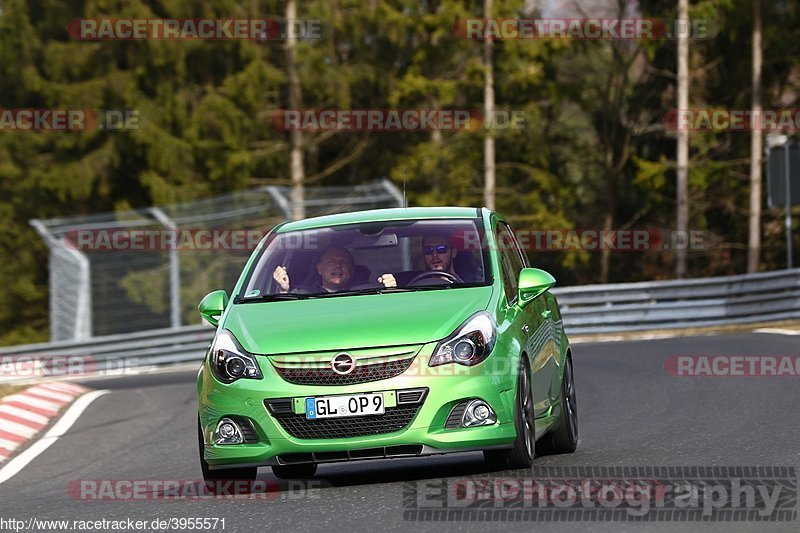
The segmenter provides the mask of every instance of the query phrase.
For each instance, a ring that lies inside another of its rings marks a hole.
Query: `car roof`
[[[366,222],[392,221],[399,220],[440,218],[438,219],[461,219],[468,218],[473,219],[481,216],[481,209],[472,207],[414,207],[412,208],[394,208],[359,211],[322,216],[285,223],[275,230],[279,233],[292,231],[312,229],[330,226]]]

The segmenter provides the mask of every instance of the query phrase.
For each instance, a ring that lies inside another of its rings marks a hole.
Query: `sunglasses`
[[[422,250],[424,255],[432,255],[435,249],[437,254],[445,254],[449,249],[449,244],[440,244],[433,246],[423,246]]]

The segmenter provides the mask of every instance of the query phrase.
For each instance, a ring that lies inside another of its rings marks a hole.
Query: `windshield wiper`
[[[402,292],[408,292],[425,291],[475,286],[480,284],[440,284],[436,285],[426,285],[403,287],[378,287],[309,294],[289,293],[268,294],[241,298],[237,297],[234,301],[235,304],[243,303],[294,300],[311,299],[333,297],[375,294],[386,294]]]
[[[315,297],[315,295],[308,294],[288,293],[278,293],[274,294],[267,294],[242,298],[238,297],[234,300],[234,304],[242,303],[275,301],[294,300],[300,300]]]
[[[387,294],[403,292],[411,292],[442,289],[448,289],[452,287],[451,285],[422,285],[424,286],[401,287],[379,287],[349,290],[338,291],[320,294],[316,294],[313,296],[322,298],[327,297],[347,296],[373,294]]]
[[[313,296],[323,298],[327,297],[348,296],[354,295],[375,294],[382,294],[393,289],[379,288],[364,288],[366,289],[347,290],[337,291],[316,294]]]
[[[438,289],[449,289],[453,287],[453,284],[441,284],[439,285],[427,285],[411,286],[406,288],[407,290],[412,291],[437,290]]]

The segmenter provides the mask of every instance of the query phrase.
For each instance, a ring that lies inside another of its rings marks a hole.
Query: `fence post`
[[[65,244],[64,240],[53,235],[41,220],[33,219],[28,222],[45,242],[50,252],[50,273],[49,316],[51,341],[72,340],[84,340],[92,337],[92,303],[90,263],[86,255],[79,250]],[[67,320],[60,320],[59,305],[61,299],[57,293],[58,289],[73,288],[64,286],[66,280],[59,279],[60,273],[62,276],[69,262],[77,268],[77,280],[72,280],[76,291],[75,306],[71,311]],[[57,267],[61,267],[61,271],[57,271]]]
[[[273,186],[266,186],[265,189],[276,202],[280,208],[283,213],[286,220],[291,220],[293,212],[290,204],[288,200],[281,192],[277,187]]]
[[[181,327],[180,308],[180,266],[177,245],[177,234],[174,239],[170,240],[171,246],[169,251],[170,273],[170,298],[171,320],[171,327],[176,328]],[[160,208],[154,207],[149,209],[150,213],[164,226],[169,230],[177,232],[178,228],[177,224]]]

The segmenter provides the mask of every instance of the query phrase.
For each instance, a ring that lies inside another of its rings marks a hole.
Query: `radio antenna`
[[[408,207],[406,193],[406,175],[405,177],[406,172],[405,165],[403,168],[404,177],[403,175],[403,207],[406,208]]]

